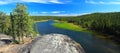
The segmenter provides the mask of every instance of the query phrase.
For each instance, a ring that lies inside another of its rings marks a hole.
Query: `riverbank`
[[[96,37],[102,39],[106,40],[107,41],[112,41],[110,37],[109,38],[107,34],[105,34],[91,30],[86,29],[88,28],[83,28],[82,26],[73,24],[74,23],[69,23],[66,21],[64,21],[54,20],[55,23],[51,24],[55,27],[64,29],[76,31],[85,32],[92,34]]]
[[[67,29],[68,30],[81,31],[85,31],[86,29],[87,28],[83,28],[80,26],[76,25],[72,23],[62,22],[57,21],[57,23],[51,24],[54,26],[58,28]],[[55,20],[55,22],[56,22],[56,21]]]

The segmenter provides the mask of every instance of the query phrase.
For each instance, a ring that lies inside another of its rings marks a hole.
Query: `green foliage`
[[[14,40],[18,40],[19,42],[22,41],[23,41],[23,37],[30,35],[33,33],[33,27],[32,29],[33,21],[29,16],[29,15],[26,10],[27,10],[27,8],[25,4],[20,4],[18,3],[16,7],[13,11],[13,12],[10,13],[11,22],[11,26],[12,25],[10,29],[11,29],[11,35],[13,36]]]
[[[0,13],[0,33],[4,33],[8,34],[8,30],[10,26],[10,19],[9,18],[5,13],[1,12]]]
[[[118,35],[116,36],[120,35],[120,14],[119,16],[120,13],[116,13],[118,12],[114,13],[96,13],[88,15],[86,15],[83,17],[81,17],[79,16],[81,22],[79,24],[83,26],[96,31],[110,34],[114,35]]]
[[[60,28],[71,30],[78,31],[82,31],[86,29],[84,28],[83,28],[74,24],[65,22],[61,22],[52,24],[54,26]]]
[[[35,25],[35,24],[31,17],[30,18],[28,11],[27,13],[27,8],[25,4],[23,4],[17,3],[17,5],[15,9],[14,8],[13,12],[10,13],[10,16],[7,16],[5,13],[1,12],[0,13],[0,33],[2,33],[7,34],[12,36],[14,41],[12,42],[17,43],[23,42],[24,44],[23,40],[23,37],[29,37],[27,36],[33,37],[33,34],[35,37],[36,33],[34,31],[35,28],[36,30]]]

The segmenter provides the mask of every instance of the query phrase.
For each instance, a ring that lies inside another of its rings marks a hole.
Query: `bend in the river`
[[[120,53],[120,49],[115,43],[111,42],[110,42],[103,40],[100,39],[95,37],[91,34],[83,32],[80,32],[68,30],[57,28],[51,25],[55,22],[52,20],[50,20],[46,22],[40,22],[36,23],[38,30],[40,34],[49,34],[54,33],[67,35],[77,42],[81,44],[84,49],[86,53]]]

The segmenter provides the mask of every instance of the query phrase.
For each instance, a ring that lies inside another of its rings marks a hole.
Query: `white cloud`
[[[59,2],[58,0],[50,0],[50,2],[54,3],[63,4],[63,2]]]
[[[56,15],[52,15],[55,16],[78,16],[80,14],[58,14]]]
[[[76,13],[73,13],[69,14],[57,14],[52,16],[78,16],[88,14],[92,14],[90,13],[82,13],[74,14]]]
[[[91,12],[85,13],[65,13],[65,11],[57,11],[45,12],[47,11],[40,12],[34,11],[36,12],[32,12],[31,15],[44,16],[78,16],[87,14],[91,14]]]
[[[54,15],[64,13],[66,11],[53,11],[49,12],[45,11],[41,12],[34,11],[34,12],[29,13],[32,15],[40,15],[44,16],[49,15]]]
[[[48,3],[48,1],[44,0],[21,0],[21,2],[29,2],[40,3]]]
[[[58,11],[53,11],[55,12],[50,12],[56,14],[57,13],[61,13]]]
[[[58,14],[50,13],[48,14],[48,12],[46,14],[37,14],[37,15],[39,15],[39,16],[80,16],[80,15],[91,14],[91,13],[78,13],[78,14],[75,14],[75,13],[70,13],[70,14],[67,14],[67,13],[57,13]],[[36,15],[36,14],[35,14]]]
[[[45,4],[50,3],[62,4],[63,2],[58,1],[60,0],[20,0],[23,2],[29,2],[42,3],[47,3]]]
[[[60,2],[59,0],[0,0],[0,4],[6,4],[19,2],[21,3],[24,2],[29,3],[31,2],[36,3],[41,3],[48,4],[52,3],[59,4],[64,4],[64,2]]]
[[[120,1],[111,1],[107,2],[103,1],[100,1],[96,2],[98,1],[89,0],[85,0],[86,3],[95,4],[120,4]]]
[[[7,4],[7,2],[0,1],[0,4]]]
[[[43,11],[45,12],[39,12],[42,14],[57,14],[65,12],[66,11],[55,11],[47,12]]]
[[[56,14],[66,12],[64,11],[54,11],[50,13]]]

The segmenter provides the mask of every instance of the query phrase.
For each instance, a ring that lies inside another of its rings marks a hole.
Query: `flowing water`
[[[77,42],[81,44],[81,45],[85,51],[87,53],[120,53],[120,47],[119,47],[114,43],[109,41],[103,40],[93,36],[92,34],[84,32],[79,32],[70,30],[60,29],[62,28],[57,28],[51,25],[56,22],[52,21],[54,20],[50,20],[46,22],[40,22],[36,23],[38,30],[39,33],[43,35],[44,34],[49,34],[53,33],[62,34],[66,35],[70,37]]]

